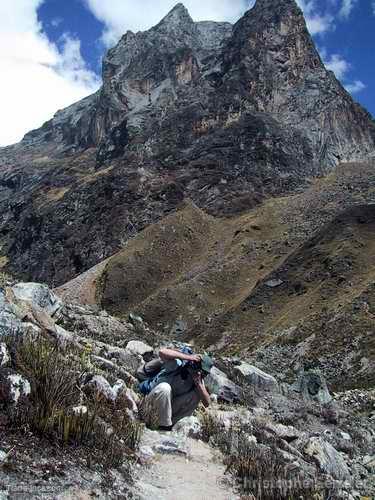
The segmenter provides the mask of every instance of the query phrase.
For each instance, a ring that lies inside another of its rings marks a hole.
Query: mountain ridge
[[[313,179],[334,170],[339,162],[364,160],[374,155],[375,127],[368,114],[357,105],[330,72],[326,71],[315,49],[301,12],[294,1],[270,3],[260,1],[232,27],[229,23],[193,22],[181,5],[167,18],[168,30],[156,26],[145,32],[127,32],[105,58],[103,64],[103,87],[95,94],[59,112],[39,130],[31,132],[18,145],[0,150],[0,200],[2,215],[0,230],[4,268],[20,277],[60,285],[118,251],[133,235],[177,208],[184,200],[189,199],[210,215],[230,217],[250,210],[268,198],[306,189]],[[179,36],[170,35],[176,28]]]

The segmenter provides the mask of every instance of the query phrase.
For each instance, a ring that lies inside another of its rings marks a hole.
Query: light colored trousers
[[[150,413],[150,418],[156,426],[169,426],[173,425],[184,417],[191,416],[200,403],[200,396],[196,390],[192,390],[185,394],[184,395],[172,398],[172,390],[170,384],[163,382],[155,387],[146,398],[146,403]]]

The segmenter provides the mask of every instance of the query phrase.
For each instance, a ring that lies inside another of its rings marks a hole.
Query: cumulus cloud
[[[139,2],[134,0],[84,0],[85,4],[96,17],[105,24],[105,30],[103,36],[103,40],[107,47],[114,45],[123,34],[128,30],[136,31],[148,29],[159,22],[163,16],[167,14],[178,2],[175,0],[142,0],[142,8],[139,7]],[[207,20],[224,21],[234,22],[250,7],[255,4],[255,0],[248,1],[242,0],[183,0],[185,7],[189,10],[190,14],[195,21]]]
[[[366,88],[366,86],[363,82],[359,80],[355,80],[354,82],[346,84],[345,87],[348,92],[352,94],[354,94],[360,92]]]
[[[104,23],[105,27],[103,35],[103,42],[108,47],[113,46],[124,33],[128,30],[136,31],[148,29],[154,25],[176,5],[176,0],[142,0],[142,9],[138,8],[140,3],[135,0],[82,0],[97,19]],[[255,4],[255,0],[183,0],[184,4],[188,9],[193,19],[197,21],[206,20],[224,21],[235,22],[244,12]],[[320,12],[317,0],[297,0],[305,15],[309,31],[313,35],[322,34],[335,28],[334,22],[335,18],[332,12]],[[346,4],[352,4],[357,0],[341,0]],[[337,0],[329,0],[333,5]],[[345,9],[350,9],[350,5],[346,5]]]
[[[327,51],[324,47],[320,49],[320,53],[322,57],[324,63],[327,69],[334,72],[337,79],[341,81],[348,92],[352,94],[359,93],[367,87],[361,80],[357,79],[352,82],[348,81],[348,74],[352,69],[352,65],[339,54],[334,54],[328,55]]]
[[[323,57],[326,66],[329,70],[334,72],[336,76],[340,80],[344,78],[351,67],[350,63],[344,59],[341,55],[337,54],[333,54],[328,57]]]
[[[306,22],[309,32],[313,35],[319,35],[332,30],[335,28],[334,20],[334,16],[328,12],[324,13],[320,12],[316,0],[297,0],[298,4],[303,11],[305,16]]]
[[[54,115],[57,109],[64,107],[95,91],[100,83],[94,73],[88,70],[81,56],[79,41],[66,34],[62,41],[62,50],[58,50],[57,46],[49,41],[43,32],[37,18],[37,10],[44,0],[12,0],[12,2],[0,2],[0,64],[2,71],[0,82],[0,107],[1,111],[0,132],[0,147],[19,141],[27,131],[39,126]]]

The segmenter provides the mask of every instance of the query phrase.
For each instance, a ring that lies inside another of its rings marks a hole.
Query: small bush
[[[200,415],[203,428],[203,438],[215,445],[222,451],[227,469],[237,480],[245,498],[260,500],[292,500],[296,499],[307,500],[323,500],[327,497],[327,493],[320,490],[301,470],[297,471],[290,470],[290,464],[286,462],[276,444],[276,440],[270,439],[267,444],[253,443],[251,436],[258,434],[257,426],[244,424],[239,421],[234,421],[229,429],[225,429],[224,425],[213,416],[208,413]]]
[[[16,349],[16,367],[31,383],[30,405],[19,412],[17,417],[20,422],[34,431],[66,445],[85,446],[90,452],[90,459],[109,467],[117,466],[121,464],[125,456],[131,456],[138,445],[142,430],[141,423],[132,420],[125,405],[120,401],[116,403],[108,403],[97,393],[88,397],[82,392],[81,387],[87,375],[86,370],[87,363],[81,354],[71,349],[62,350],[48,338],[41,336],[36,339],[26,338],[20,341]],[[83,404],[88,410],[77,412],[74,408]]]
[[[59,437],[66,442],[70,439],[66,432],[68,425],[61,424],[70,418],[78,424],[78,416],[66,413],[74,406],[80,404],[81,394],[79,387],[85,374],[78,369],[76,360],[71,352],[61,352],[57,345],[46,338],[40,337],[36,339],[25,338],[20,341],[16,351],[16,367],[31,383],[32,391],[31,398],[32,408],[28,413],[27,418],[33,429],[45,435],[55,433],[62,429],[63,433]]]
[[[206,411],[202,411],[199,415],[200,420],[201,424],[201,439],[208,443],[211,439],[217,446],[217,439],[224,431],[225,433],[225,428],[223,424],[216,416],[211,413]]]

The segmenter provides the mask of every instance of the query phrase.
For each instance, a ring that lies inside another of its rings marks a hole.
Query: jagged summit
[[[230,216],[250,209],[268,197],[303,188],[311,178],[332,170],[341,162],[365,160],[375,155],[375,126],[368,113],[355,103],[331,72],[326,70],[309,34],[301,11],[293,0],[260,0],[234,25],[210,21],[194,22],[183,4],[179,4],[155,27],[142,33],[127,32],[103,60],[103,86],[97,93],[59,112],[38,130],[28,134],[23,142],[2,152],[0,156],[0,197],[2,261],[11,261],[11,269],[22,272],[23,278],[60,284],[112,254],[133,234],[177,207],[186,198],[210,214]]]
[[[265,13],[267,12],[276,15],[282,14],[283,15],[287,15],[291,12],[295,12],[299,11],[299,13],[303,16],[302,11],[295,0],[256,0],[256,1],[253,7],[247,11],[247,13],[253,11],[253,12],[258,11],[262,11]]]
[[[193,23],[193,19],[192,19],[188,10],[183,3],[178,3],[160,22],[157,26],[168,24],[176,24],[189,23]]]

